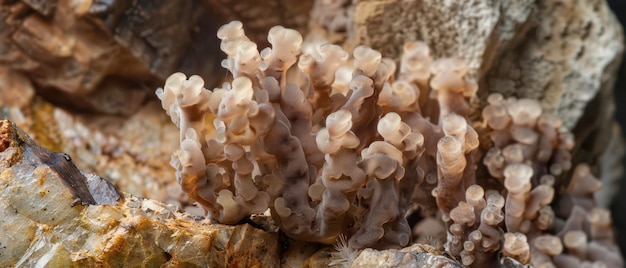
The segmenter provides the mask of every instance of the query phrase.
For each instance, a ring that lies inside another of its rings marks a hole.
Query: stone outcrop
[[[278,23],[302,29],[306,24],[312,0],[296,1],[272,0],[260,4],[254,1],[239,1],[235,2],[223,0],[193,0],[180,2],[143,0],[139,1],[121,1],[61,0],[39,1],[26,0],[22,1],[0,1],[0,64],[24,73],[41,89],[40,93],[57,104],[97,113],[130,115],[137,111],[142,103],[151,93],[171,72],[182,71],[197,73],[207,77],[214,74],[219,63],[217,40],[214,33],[219,25],[234,19],[254,21],[254,31],[264,36],[268,29]],[[210,81],[217,85],[219,77]]]
[[[279,260],[278,234],[265,232],[248,224],[234,226],[217,225],[178,211],[174,206],[125,194],[121,196],[106,181],[95,175],[78,171],[67,155],[46,150],[33,143],[28,136],[8,121],[0,121],[0,215],[0,233],[0,266],[30,267],[34,266],[51,267],[90,266],[119,267],[124,265],[150,267],[277,267]],[[97,201],[90,203],[85,196],[91,196]],[[97,180],[96,184],[91,185],[90,180]],[[89,191],[80,190],[88,185]]]

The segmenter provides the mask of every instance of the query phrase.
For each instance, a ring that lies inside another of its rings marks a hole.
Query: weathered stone
[[[58,103],[84,109],[106,113],[133,113],[132,105],[121,111],[119,107],[106,101],[96,103],[87,101],[97,88],[104,88],[99,95],[110,95],[112,89],[119,87],[121,83],[112,83],[108,81],[119,81],[128,87],[124,90],[132,95],[121,99],[123,106],[142,102],[146,94],[130,93],[139,89],[138,85],[135,81],[158,81],[155,76],[123,47],[112,40],[105,30],[95,24],[83,19],[71,1],[58,1],[50,6],[36,1],[23,2],[19,1],[1,1],[0,6],[0,19],[3,23],[0,29],[0,62],[8,68],[22,72],[40,88],[44,94]],[[62,95],[66,98],[57,98]],[[35,8],[35,13],[31,8]]]
[[[623,49],[623,39],[621,27],[604,1],[566,1],[544,0],[536,2],[535,12],[531,18],[535,25],[513,49],[507,51],[495,60],[486,80],[488,91],[542,100],[543,107],[552,110],[557,110],[567,128],[572,129],[583,115],[587,106],[593,98],[605,92],[611,92]],[[612,107],[604,107],[598,112],[609,111],[602,120],[612,119]]]
[[[0,66],[0,118],[5,118],[10,119],[19,124],[26,124],[29,119],[25,114],[27,111],[35,94],[35,90],[31,82],[27,77],[20,73],[12,70],[4,66]]]
[[[621,27],[604,1],[551,0],[493,1],[482,0],[452,1],[364,0],[344,7],[346,32],[329,29],[328,21],[322,21],[313,17],[312,31],[326,35],[331,40],[342,40],[332,35],[343,34],[345,45],[349,47],[365,44],[380,51],[385,57],[398,58],[405,42],[419,40],[427,43],[435,57],[458,57],[467,62],[474,77],[481,82],[479,92],[483,99],[491,92],[500,92],[508,96],[513,95],[541,100],[544,108],[558,111],[568,129],[572,129],[582,115],[586,106],[600,91],[612,87],[623,48]],[[335,12],[324,9],[335,6],[324,1],[317,1],[314,16]]]
[[[405,1],[401,0],[377,1],[360,1],[354,5],[353,28],[351,39],[370,45],[374,48],[381,51],[384,56],[395,58],[401,54],[403,44],[409,41],[421,40],[428,44],[436,58],[447,57],[458,57],[464,60],[470,68],[473,75],[480,77],[488,70],[492,60],[501,50],[525,28],[532,10],[534,1],[530,0],[514,1],[489,1],[483,0],[461,1]]]
[[[255,37],[264,36],[271,27],[278,24],[305,30],[309,11],[313,1],[266,1],[261,4],[255,1],[233,3],[215,0],[208,1],[200,0],[173,1],[161,0],[119,1],[57,0],[53,1],[26,0],[22,1],[0,1],[0,63],[11,69],[23,72],[41,89],[41,94],[51,101],[72,108],[107,114],[133,114],[151,91],[170,74],[176,71],[195,73],[205,77],[210,84],[218,84],[222,78],[213,76],[221,58],[217,38],[214,34],[219,26],[233,19],[256,21],[249,30]],[[264,38],[258,40],[266,43]]]
[[[173,206],[128,195],[114,205],[82,205],[80,201],[75,199],[75,185],[66,183],[66,178],[51,164],[46,164],[33,151],[35,145],[31,144],[28,137],[8,121],[0,121],[0,143],[5,145],[0,155],[0,209],[3,216],[0,220],[0,230],[4,235],[0,236],[0,266],[39,266],[66,267],[75,265],[108,267],[135,266],[151,267],[164,265],[168,266],[221,267],[276,267],[278,263],[278,237],[276,233],[269,233],[246,224],[235,226],[215,224],[178,211]]]
[[[179,185],[172,177],[174,170],[169,164],[171,153],[175,150],[175,146],[178,141],[178,133],[175,127],[160,110],[156,103],[151,102],[143,107],[135,114],[129,118],[124,118],[112,116],[101,116],[72,114],[62,109],[51,107],[49,112],[41,114],[36,121],[46,122],[46,131],[41,131],[33,127],[25,126],[28,132],[36,135],[36,140],[55,140],[45,145],[72,155],[78,167],[82,170],[98,174],[110,180],[122,191],[138,196],[166,202],[201,215],[205,213],[193,206],[181,189]],[[35,110],[45,108],[45,104],[36,105]]]
[[[463,267],[462,265],[445,257],[423,245],[415,245],[399,250],[387,250],[379,251],[371,249],[366,249],[361,252],[355,260],[351,263],[350,267],[372,267],[370,268],[379,267],[423,267],[458,268]]]
[[[9,69],[4,66],[0,66],[0,105],[6,109],[16,108],[19,109],[25,109],[30,103],[35,93],[33,86],[28,78],[22,74]]]

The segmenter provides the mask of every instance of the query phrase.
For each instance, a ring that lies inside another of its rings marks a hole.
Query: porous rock
[[[416,267],[460,268],[464,266],[439,254],[429,246],[417,244],[406,248],[398,250],[392,250],[394,249],[380,251],[371,249],[367,249],[363,250],[350,266],[354,268],[361,267]]]
[[[479,91],[484,99],[489,93],[494,92],[541,100],[545,109],[558,111],[568,129],[573,128],[581,117],[587,104],[601,91],[610,90],[614,82],[614,75],[619,65],[623,47],[623,38],[620,24],[609,9],[605,1],[550,0],[494,1],[481,0],[461,1],[448,1],[366,0],[345,5],[345,32],[335,31],[314,16],[326,13],[320,12],[332,6],[325,1],[317,1],[310,31],[337,40],[333,35],[342,34],[342,40],[346,46],[365,44],[379,51],[387,57],[398,57],[406,41],[425,41],[429,46],[434,57],[458,57],[468,63],[470,74],[482,82]]]

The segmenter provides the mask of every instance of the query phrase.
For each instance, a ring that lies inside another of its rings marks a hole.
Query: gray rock
[[[399,250],[392,250],[394,249],[380,251],[372,249],[366,249],[362,251],[352,263],[350,267],[354,268],[359,267],[369,267],[373,268],[378,267],[386,267],[390,268],[395,267],[407,267],[416,268],[420,267],[459,268],[463,266],[455,261],[443,256],[427,246],[418,244]]]

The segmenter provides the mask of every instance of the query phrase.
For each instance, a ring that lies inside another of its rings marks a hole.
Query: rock
[[[72,156],[73,161],[80,170],[97,174],[109,180],[120,190],[134,195],[165,202],[192,212],[197,215],[204,215],[204,211],[194,206],[183,192],[173,176],[174,170],[169,163],[171,154],[176,148],[178,141],[178,131],[154,101],[144,104],[140,110],[129,118],[88,114],[75,114],[47,103],[39,97],[35,97],[23,110],[6,107],[10,111],[17,110],[24,119],[15,124],[22,128],[44,147],[57,151],[62,151]],[[17,118],[9,114],[8,119],[14,120]]]
[[[126,194],[110,205],[82,205],[86,200],[82,197],[76,200],[81,183],[87,183],[88,178],[69,180],[73,183],[68,183],[68,172],[60,172],[57,166],[63,161],[72,166],[71,161],[64,158],[64,154],[51,152],[37,146],[20,130],[7,120],[0,122],[0,208],[2,216],[0,220],[0,232],[6,235],[0,236],[0,266],[36,266],[65,267],[73,265],[115,267],[122,266],[175,267],[184,266],[215,267],[275,267],[279,264],[278,237],[276,233],[269,233],[246,224],[231,226],[215,224],[178,211],[172,206]],[[111,198],[118,193],[106,183],[100,182],[101,187],[89,192],[98,200],[102,193]],[[40,155],[62,156],[50,161]]]
[[[343,6],[345,20],[334,19],[344,23],[345,31],[333,30],[328,21],[319,20],[323,13],[337,14],[329,9],[334,5],[325,1],[316,2],[312,20],[312,33],[329,36],[329,40],[342,40],[347,47],[365,44],[380,51],[386,57],[397,58],[405,42],[419,40],[427,43],[435,57],[459,57],[467,62],[475,78],[481,82],[479,92],[484,99],[490,92],[500,92],[507,96],[513,95],[541,100],[544,108],[558,111],[568,129],[572,129],[582,115],[587,104],[602,90],[612,87],[623,49],[623,38],[620,24],[615,18],[604,1],[547,0],[497,1],[476,0],[466,1],[447,1],[365,0]],[[336,38],[337,34],[343,34],[343,38]]]
[[[512,1],[491,1],[481,0],[440,2],[432,0],[422,1],[390,0],[366,0],[357,2],[351,6],[347,5],[344,12],[345,20],[335,20],[345,22],[345,44],[352,47],[363,43],[380,51],[386,57],[396,58],[401,54],[404,43],[417,40],[427,42],[435,58],[450,57],[459,57],[467,63],[473,76],[482,77],[489,68],[494,57],[506,49],[510,48],[509,44],[526,32],[534,5],[532,0]],[[316,4],[317,11],[313,16],[312,32],[328,35],[337,34],[329,26],[316,19],[315,14],[327,14],[332,4],[319,0]]]
[[[123,47],[115,42],[111,42],[111,37],[95,23],[82,19],[79,2],[75,7],[71,2],[61,0],[50,6],[35,4],[39,2],[4,1],[0,2],[0,20],[2,24],[0,35],[0,62],[9,68],[23,73],[37,85],[50,98],[66,97],[54,100],[58,103],[78,108],[107,113],[132,113],[147,95],[141,92],[136,81],[158,81],[148,68],[135,58]],[[121,86],[126,86],[128,95],[122,105],[127,106],[126,110],[106,100]],[[104,88],[101,93],[95,89]]]
[[[359,267],[372,267],[370,268],[379,267],[419,267],[458,268],[464,267],[462,265],[441,255],[442,254],[428,246],[416,244],[400,250],[385,250],[381,251],[370,249],[363,250],[355,260],[351,263],[350,267],[354,268]]]
[[[12,120],[18,124],[26,124],[29,119],[24,115],[29,111],[29,106],[35,94],[35,90],[31,82],[27,77],[20,73],[10,69],[4,66],[0,66],[0,106],[1,108],[0,113],[2,118],[7,118]]]
[[[34,88],[30,81],[27,77],[20,73],[7,68],[4,66],[0,66],[0,106],[10,109],[12,108],[25,109],[30,103],[35,93]]]
[[[117,116],[76,113],[57,107],[38,96],[29,80],[21,74],[6,68],[0,68],[0,94],[0,113],[0,118],[8,119],[14,122],[42,146],[55,151],[62,151],[73,156],[73,161],[80,170],[98,174],[110,180],[120,190],[134,195],[166,202],[198,215],[204,215],[204,211],[193,204],[183,192],[173,176],[174,170],[169,163],[172,152],[177,148],[178,139],[178,131],[156,102],[147,102],[134,114],[128,118]]]
[[[254,1],[239,2],[235,5],[227,1],[189,1],[175,2],[164,0],[117,1],[65,0],[46,1],[27,0],[23,1],[0,1],[0,63],[12,70],[23,72],[40,90],[47,99],[63,106],[97,113],[130,115],[134,113],[148,96],[154,98],[153,91],[170,74],[178,70],[204,76],[210,84],[218,84],[222,78],[209,79],[217,70],[221,57],[215,32],[219,26],[233,19],[256,21],[251,32],[262,33],[263,37],[271,26],[279,24],[304,30],[312,0],[294,1],[275,0],[261,3]]]
[[[612,90],[616,71],[619,66],[623,47],[623,38],[621,26],[604,1],[586,1],[588,2],[544,0],[536,2],[536,11],[531,18],[535,23],[529,32],[514,46],[515,50],[508,50],[495,60],[486,80],[490,92],[501,92],[507,95],[515,94],[522,97],[542,100],[544,108],[557,111],[568,129],[572,129],[584,113],[585,109],[594,97]],[[611,111],[611,107],[605,107],[601,110]],[[612,118],[612,110],[605,119]]]

